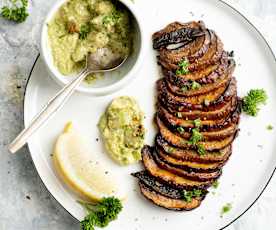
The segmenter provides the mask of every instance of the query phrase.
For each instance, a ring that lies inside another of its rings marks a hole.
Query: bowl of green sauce
[[[118,69],[112,72],[101,74],[90,74],[77,89],[77,91],[95,96],[107,95],[125,86],[135,78],[135,74],[139,67],[143,59],[144,49],[143,35],[140,17],[132,1],[128,0],[62,0],[57,2],[49,12],[43,25],[41,39],[41,53],[50,75],[57,83],[63,86],[72,80],[85,66],[86,56],[90,53],[96,52],[97,49],[106,47],[116,54],[123,57],[127,55],[128,57],[125,63]]]

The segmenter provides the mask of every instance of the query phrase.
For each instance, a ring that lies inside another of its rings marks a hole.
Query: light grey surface
[[[0,150],[1,154],[0,169],[0,230],[68,230],[79,229],[79,225],[51,196],[42,183],[33,165],[29,154],[27,148],[24,148],[15,155],[10,155],[7,150],[7,145],[23,127],[23,96],[25,84],[30,71],[39,49],[39,42],[40,26],[47,11],[56,0],[34,0],[30,2],[30,16],[25,23],[17,25],[0,19],[0,121]],[[259,201],[241,218],[227,229],[230,230],[258,230],[262,229],[269,230],[274,230],[276,223],[276,175]],[[276,0],[229,0],[226,2],[237,4],[250,16],[265,35],[275,52],[276,50]],[[0,0],[0,7],[2,2],[4,0]]]

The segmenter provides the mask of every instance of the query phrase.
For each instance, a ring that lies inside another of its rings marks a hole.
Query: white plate
[[[76,218],[80,221],[84,216],[84,212],[80,205],[75,202],[76,198],[58,178],[52,164],[50,156],[55,139],[67,121],[72,120],[80,130],[89,136],[94,146],[95,154],[99,154],[115,170],[120,172],[122,183],[128,187],[128,200],[124,205],[124,209],[117,220],[110,224],[107,229],[118,230],[124,229],[133,230],[138,229],[181,230],[186,229],[203,230],[211,230],[223,228],[236,219],[249,208],[263,191],[273,173],[276,163],[276,158],[274,154],[276,146],[276,138],[275,131],[267,131],[266,126],[271,123],[276,128],[276,68],[274,56],[263,38],[252,25],[240,14],[232,8],[219,1],[193,0],[184,0],[154,1],[139,0],[139,7],[143,7],[145,32],[148,39],[147,54],[143,66],[137,74],[139,75],[129,86],[113,95],[96,98],[75,94],[58,114],[30,140],[29,147],[34,163],[41,178],[50,192],[63,207]],[[127,167],[119,167],[107,157],[101,143],[96,141],[99,135],[96,125],[100,116],[111,99],[120,95],[130,95],[137,98],[146,115],[146,124],[147,132],[146,143],[151,144],[156,132],[152,121],[155,109],[155,81],[160,77],[156,63],[155,54],[151,48],[151,34],[174,20],[185,21],[203,19],[209,27],[215,29],[223,41],[227,50],[234,50],[238,65],[234,74],[238,80],[238,92],[242,97],[250,88],[264,88],[268,92],[269,100],[256,119],[242,116],[239,137],[235,140],[233,155],[224,169],[219,186],[214,195],[210,193],[202,204],[200,208],[190,212],[173,212],[155,206],[142,197],[137,188],[137,181],[128,174],[139,169],[139,165]],[[59,88],[47,75],[46,69],[39,57],[30,76],[26,92],[24,116],[26,125],[28,125],[31,119]],[[220,214],[222,206],[227,203],[232,203],[233,209],[221,219]]]

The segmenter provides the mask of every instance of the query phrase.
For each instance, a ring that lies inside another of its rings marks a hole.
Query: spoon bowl
[[[128,56],[123,57],[111,51],[110,49],[106,48],[100,48],[94,53],[89,53],[89,54],[86,58],[86,65],[85,69],[86,69],[92,73],[99,73],[110,72],[115,70],[122,66],[125,61],[126,61]]]

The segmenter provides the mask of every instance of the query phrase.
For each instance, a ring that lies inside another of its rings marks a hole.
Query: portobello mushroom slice
[[[237,103],[237,98],[233,97],[231,101],[228,102],[218,110],[211,111],[193,110],[187,109],[180,111],[177,110],[177,107],[172,107],[174,108],[169,107],[161,101],[157,104],[158,112],[161,116],[165,116],[168,121],[176,123],[177,122],[181,122],[183,121],[178,121],[178,119],[187,120],[185,121],[190,121],[200,118],[202,121],[207,120],[218,120],[219,122],[229,116],[229,115],[234,109]],[[191,126],[192,122],[188,122],[186,126]],[[211,122],[207,122],[208,124]]]
[[[157,152],[153,152],[152,155],[152,156],[154,160],[158,166],[159,167],[172,173],[181,177],[197,181],[205,181],[216,180],[221,174],[221,172],[220,168],[211,172],[195,172],[190,170],[186,170],[185,167],[176,167],[164,161],[163,162],[156,153]]]
[[[197,60],[204,60],[203,57],[207,58],[213,56],[216,51],[217,47],[217,37],[214,32],[207,29],[205,33],[204,39],[201,44],[199,44],[198,49],[197,51],[193,53],[185,52],[185,47],[182,48],[184,49],[179,49],[178,52],[173,52],[166,50],[162,50],[164,51],[159,53],[158,62],[159,64],[168,70],[170,70],[174,72],[179,68],[178,63],[185,59],[186,59],[190,62],[188,63],[194,63],[196,59]],[[191,70],[189,69],[189,65],[188,68],[190,72]]]
[[[194,59],[194,57],[188,57],[189,62],[192,63],[188,66],[188,70],[191,72],[193,72],[199,69],[203,69],[210,65],[212,65],[218,62],[223,56],[225,52],[223,48],[223,44],[221,40],[215,35],[217,41],[215,47],[217,48],[213,49],[212,48],[212,44],[209,49],[212,50],[209,52],[208,50],[201,58],[197,59]]]
[[[211,103],[217,100],[225,91],[228,86],[231,79],[231,77],[228,77],[230,78],[226,81],[222,83],[220,87],[216,88],[212,91],[208,92],[205,94],[201,94],[194,96],[179,96],[174,94],[170,89],[164,78],[159,80],[157,83],[159,89],[165,90],[172,95],[174,95],[174,98],[177,102],[182,103],[190,104],[194,105],[198,105],[202,104],[206,101],[208,101],[208,103]]]
[[[132,173],[131,175],[137,178],[146,185],[156,192],[164,196],[175,199],[182,199],[183,197],[183,190],[181,189],[177,189],[169,186],[157,180],[156,179],[156,178],[148,174],[147,171],[142,171],[140,172]],[[205,190],[203,190],[206,195],[207,191]]]
[[[189,72],[184,75],[177,75],[174,71],[168,70],[164,68],[161,69],[163,74],[171,83],[172,84],[181,87],[186,84],[187,81],[189,80],[193,81],[197,81],[202,84],[214,83],[221,76],[229,69],[234,65],[235,67],[235,62],[232,58],[228,56],[230,54],[226,52],[224,52],[220,60],[212,65],[206,66],[206,68],[198,70],[199,71]]]
[[[211,100],[214,99],[214,101],[211,101],[205,100],[204,103],[198,104],[187,103],[183,98],[185,97],[180,97],[173,94],[169,91],[168,90],[166,86],[163,82],[163,80],[159,80],[157,83],[158,96],[158,100],[169,107],[173,108],[177,108],[178,106],[178,112],[179,110],[188,109],[193,110],[212,111],[217,110],[224,106],[224,105],[232,99],[232,97],[237,95],[236,79],[233,77],[228,85],[228,86],[224,92],[223,91],[217,99],[218,94],[215,98],[210,97]]]
[[[235,67],[235,63],[231,61],[230,62],[228,66],[224,68],[224,66],[219,66],[217,69],[207,76],[195,81],[198,85],[199,83],[199,88],[193,89],[191,89],[191,85],[193,82],[193,80],[189,80],[177,77],[174,73],[170,72],[170,75],[165,77],[167,88],[174,94],[179,96],[192,97],[208,93],[227,84],[230,80]]]
[[[183,130],[187,132],[191,132],[191,129],[195,127],[194,122],[194,120],[189,120],[184,118],[180,118],[179,119],[180,115],[181,114],[174,116],[166,111],[163,107],[159,107],[158,110],[156,117],[159,117],[159,120],[166,124],[167,127],[173,130],[177,130],[180,127],[181,130],[178,130],[178,133],[182,132]],[[201,124],[200,131],[204,132],[211,131],[217,131],[221,129],[224,129],[228,127],[233,123],[238,123],[238,120],[239,116],[234,116],[237,114],[235,113],[230,113],[226,116],[228,117],[223,117],[218,119],[208,120],[201,120]]]
[[[215,172],[218,174],[221,169],[228,160],[231,154],[231,152],[226,156],[228,157],[223,160],[225,161],[211,162],[207,162],[209,163],[204,162],[186,161],[188,160],[174,158],[171,154],[166,153],[161,147],[157,146],[156,148],[156,152],[158,155],[159,159],[169,165],[173,166],[173,167],[182,169],[188,171],[192,172],[205,173],[210,172],[208,173]],[[219,152],[216,154],[220,154]],[[211,153],[214,154],[216,153]]]
[[[209,49],[203,55],[203,56],[198,58],[198,54],[197,56],[190,55],[192,56],[183,56],[182,60],[183,59],[187,59],[190,63],[187,68],[189,72],[193,72],[201,69],[205,69],[207,66],[212,65],[218,62],[223,56],[225,52],[223,49],[223,45],[221,41],[214,33],[215,32],[211,32],[211,43]],[[178,68],[179,70],[178,62],[173,64],[172,60],[167,60],[169,59],[163,60],[160,55],[158,59],[158,64],[159,64],[166,69],[175,72]],[[182,76],[185,77],[186,74]]]
[[[189,120],[188,117],[181,118],[182,115],[180,114],[182,113],[176,112],[175,116],[167,112],[168,111],[163,108],[165,107],[158,107],[158,113],[157,111],[158,116],[162,117],[163,120],[166,120],[166,122],[171,124],[171,125],[176,127],[179,126],[183,127],[185,129],[189,129],[194,128],[194,121],[195,119],[200,118],[201,120],[201,125],[204,127],[215,127],[223,124],[226,118],[225,117],[221,117],[208,120],[204,119],[207,117],[197,116],[196,118],[196,115],[192,117],[194,119],[193,120]],[[178,116],[180,117],[175,117]]]
[[[198,29],[205,30],[206,28],[205,24],[204,22],[200,20],[201,21],[192,21],[184,23],[177,21],[171,23],[166,26],[162,29],[156,32],[152,35],[152,40],[157,39],[167,34],[177,30],[186,27],[184,28]]]
[[[146,198],[152,202],[156,205],[170,210],[179,211],[188,211],[196,208],[199,207],[202,201],[202,198],[192,198],[190,202],[188,202],[183,199],[175,199],[164,196],[158,193],[153,190],[148,186],[142,182],[140,180],[139,185],[141,193],[144,195],[145,199]]]
[[[226,127],[221,127],[218,129],[213,129],[208,130],[208,128],[201,132],[204,141],[219,140],[224,139],[234,134],[235,134],[238,129],[238,127],[237,123],[231,123],[229,124],[227,123]],[[156,118],[157,126],[162,125],[161,122],[172,132],[177,135],[185,139],[190,139],[192,135],[191,130],[191,128],[187,128],[180,126],[175,126],[165,120],[162,120],[157,114]]]
[[[215,64],[207,66],[207,67],[203,69],[198,69],[200,70],[190,73],[185,74],[187,75],[178,75],[173,71],[163,68],[161,69],[164,76],[173,84],[180,85],[180,87],[181,87],[187,83],[187,81],[191,80],[192,81],[196,81],[200,79],[202,79],[212,74],[218,68],[219,64],[220,63],[215,63]]]
[[[199,37],[194,40],[194,41],[176,49],[170,50],[172,49],[160,49],[158,59],[163,61],[161,62],[172,63],[173,63],[177,64],[182,61],[185,57],[193,57],[194,59],[202,57],[208,50],[211,44],[213,38],[214,40],[215,38],[208,29],[201,32],[204,36]]]
[[[154,149],[149,146],[144,146],[142,150],[142,157],[143,163],[147,172],[158,180],[162,181],[162,182],[172,186],[175,188],[181,189],[185,189],[189,190],[197,188],[198,189],[204,189],[210,187],[214,181],[215,180],[203,181],[196,181],[185,178],[174,174],[166,170],[159,167],[154,160],[152,156]]]
[[[178,148],[169,144],[160,134],[157,134],[155,142],[157,147],[157,151],[160,157],[160,151],[161,151],[163,158],[169,162],[174,163],[178,163],[173,159],[181,160],[183,162],[192,162],[186,165],[194,170],[205,171],[210,171],[215,170],[220,166],[221,162],[226,162],[227,160],[230,156],[232,152],[232,149],[231,144],[220,150],[212,151],[206,151],[204,155],[199,155],[197,151],[192,149],[184,149]],[[205,163],[200,165],[196,163]],[[166,158],[164,155],[165,153],[167,156]]]
[[[168,25],[163,29],[159,31],[154,33],[152,37],[153,43],[153,48],[159,50],[157,49],[165,48],[173,44],[178,44],[180,45],[176,47],[180,47],[183,46],[192,41],[196,38],[205,34],[201,32],[205,30],[205,26],[202,20],[198,22],[193,21],[191,22],[185,23],[175,22],[171,23]]]
[[[202,113],[191,115],[188,117],[183,117],[183,112],[174,112],[175,116],[173,115],[160,105],[158,105],[158,110],[157,115],[162,122],[166,124],[167,127],[173,130],[176,130],[180,128],[181,131],[185,131],[190,132],[192,128],[195,128],[194,121],[196,119],[201,119],[201,127],[198,129],[202,132],[211,132],[215,131],[219,134],[223,133],[225,130],[231,126],[239,124],[242,102],[239,98],[235,98],[236,103],[235,106],[225,109],[228,112],[222,115],[225,115],[221,117],[211,117],[215,114],[207,114]],[[206,117],[208,118],[209,115],[212,120],[205,120]],[[195,111],[191,111],[192,114]],[[202,115],[207,115],[205,117]]]
[[[168,142],[175,147],[192,149],[196,149],[196,146],[192,145],[189,143],[189,139],[186,139],[177,135],[173,133],[161,122],[158,125],[161,136]],[[210,151],[218,150],[223,148],[227,146],[232,143],[236,136],[236,132],[230,136],[220,140],[206,141],[201,141],[197,143],[202,146],[205,150]]]

